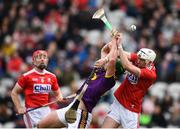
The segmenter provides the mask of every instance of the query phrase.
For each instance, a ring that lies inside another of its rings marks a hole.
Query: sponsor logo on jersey
[[[39,77],[41,82],[44,83],[45,79],[44,81],[44,77]]]
[[[48,94],[51,90],[51,85],[49,84],[34,84],[33,89],[33,93],[37,93]]]
[[[127,77],[129,82],[134,85],[138,83],[138,77],[130,73],[128,73],[128,77]]]

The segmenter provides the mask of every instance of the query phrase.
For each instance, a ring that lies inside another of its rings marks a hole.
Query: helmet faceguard
[[[137,54],[140,59],[143,59],[149,62],[154,62],[154,61],[156,57],[156,53],[152,50],[147,48],[143,48],[139,50]]]

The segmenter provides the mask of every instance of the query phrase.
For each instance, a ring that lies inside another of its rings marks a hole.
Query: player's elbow
[[[12,98],[17,95],[13,89],[11,92],[11,98]]]
[[[11,91],[11,98],[12,98],[18,95],[17,91],[14,89]]]

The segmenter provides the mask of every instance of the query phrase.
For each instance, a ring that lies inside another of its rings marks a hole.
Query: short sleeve
[[[24,75],[21,75],[18,80],[17,82],[21,88],[24,88],[26,84],[26,79]]]
[[[149,79],[155,81],[156,79],[156,74],[155,70],[147,69],[148,68],[143,68],[142,70],[141,68],[141,73],[140,78],[144,78]]]
[[[59,89],[59,84],[58,86],[57,78],[55,77],[53,77],[53,81],[52,90],[55,91]]]
[[[138,57],[136,53],[131,53],[130,58],[131,61],[134,62],[136,61]]]

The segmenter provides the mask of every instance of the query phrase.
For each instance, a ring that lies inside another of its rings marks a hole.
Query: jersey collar
[[[42,72],[37,71],[35,68],[32,70],[38,74],[43,75],[47,72],[46,71],[44,68]]]

